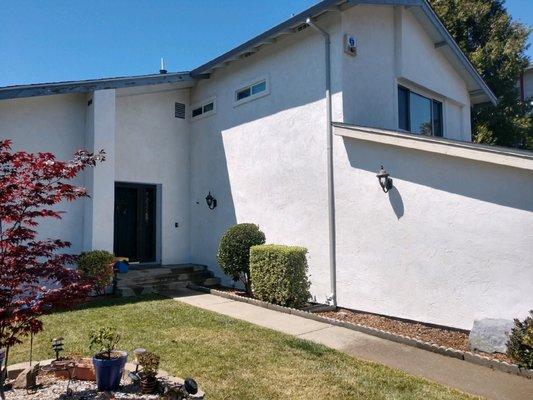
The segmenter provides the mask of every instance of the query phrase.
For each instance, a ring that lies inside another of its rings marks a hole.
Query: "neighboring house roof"
[[[370,5],[409,6],[413,13],[426,29],[434,41],[436,49],[440,47],[465,80],[474,103],[485,102],[489,101],[496,104],[497,98],[471,63],[468,58],[459,47],[426,0],[324,0],[267,31],[191,71],[191,75],[209,73],[218,68],[222,68],[232,62],[237,61],[250,54],[258,51],[260,47],[274,43],[277,38],[281,36],[298,32],[302,26],[306,25],[305,21],[309,18],[315,19],[328,12],[342,10],[357,5]]]
[[[136,76],[108,78],[87,80],[32,84],[26,85],[17,85],[4,87],[0,87],[0,100],[18,98],[58,94],[77,93],[91,92],[95,90],[125,88],[137,86],[141,86],[171,83],[186,82],[190,81],[192,83],[195,79],[187,72],[176,72],[174,73],[156,74]]]
[[[342,10],[359,4],[364,5],[390,5],[409,6],[413,13],[426,29],[435,43],[435,47],[441,49],[465,80],[473,102],[477,103],[490,101],[495,104],[498,100],[468,59],[458,46],[426,0],[324,0],[243,44],[206,63],[190,72],[185,72],[90,80],[0,87],[0,100],[4,99],[66,93],[74,93],[87,92],[95,90],[178,82],[203,78],[217,68],[221,68],[250,54],[258,51],[260,47],[274,43],[276,39],[281,36],[298,32],[308,18],[317,18],[328,12]]]

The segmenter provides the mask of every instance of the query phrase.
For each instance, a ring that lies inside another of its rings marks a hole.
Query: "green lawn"
[[[160,297],[151,296],[132,299],[119,299],[96,301],[75,311],[58,313],[44,317],[45,330],[34,338],[34,359],[52,358],[50,342],[53,337],[64,336],[66,353],[91,355],[88,345],[88,333],[92,327],[103,325],[114,325],[124,335],[120,347],[129,352],[140,346],[160,354],[162,368],[177,376],[184,377],[189,376],[194,377],[206,392],[208,399],[338,399],[469,399],[473,398],[450,389],[377,364],[363,362],[331,349],[286,335]],[[27,361],[28,345],[24,344],[12,349],[10,363]]]

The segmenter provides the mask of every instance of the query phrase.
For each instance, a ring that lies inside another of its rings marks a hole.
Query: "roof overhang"
[[[404,6],[409,8],[428,33],[434,42],[436,47],[444,54],[467,84],[472,104],[487,102],[497,103],[497,99],[473,65],[459,47],[426,0],[324,0],[267,31],[191,71],[192,76],[212,73],[215,69],[223,68],[233,62],[244,59],[250,54],[259,51],[261,47],[274,43],[282,36],[299,32],[300,28],[305,25],[307,18],[317,19],[327,12],[341,10],[358,5],[373,5]]]
[[[187,72],[177,72],[173,73],[111,78],[62,82],[9,86],[0,88],[0,100],[30,97],[74,93],[83,93],[92,92],[96,90],[114,89],[174,83],[178,83],[185,87],[189,87],[193,86],[196,80],[204,77],[199,75],[194,78]]]
[[[455,157],[521,169],[531,171],[533,171],[533,152],[503,147],[466,142],[430,136],[419,135],[392,130],[359,126],[342,123],[333,123],[335,130],[335,135],[345,138],[377,143],[384,145],[392,146],[443,155],[449,157]]]

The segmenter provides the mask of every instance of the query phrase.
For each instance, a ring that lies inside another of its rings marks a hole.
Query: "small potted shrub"
[[[157,390],[158,386],[156,377],[158,372],[160,357],[153,353],[148,351],[138,354],[138,363],[142,369],[139,373],[141,393],[146,394],[154,394]]]
[[[94,293],[97,295],[104,295],[107,287],[112,283],[114,273],[113,269],[115,258],[113,254],[103,250],[93,250],[91,251],[81,253],[77,262],[78,268],[84,276],[90,279],[94,282],[93,285]]]
[[[90,349],[98,348],[98,353],[93,356],[93,363],[96,375],[97,387],[99,391],[110,391],[118,389],[127,359],[128,354],[124,351],[117,351],[116,347],[120,340],[120,335],[112,327],[102,327],[90,333]]]

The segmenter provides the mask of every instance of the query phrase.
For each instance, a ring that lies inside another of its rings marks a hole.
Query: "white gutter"
[[[326,70],[325,77],[325,91],[327,119],[327,179],[328,201],[329,242],[330,285],[331,289],[331,293],[328,297],[328,302],[330,305],[337,306],[336,275],[336,237],[335,214],[334,189],[333,158],[332,146],[333,140],[332,117],[331,86],[330,36],[328,33],[316,25],[311,18],[307,18],[306,23],[317,31],[323,36],[325,44],[325,66]]]

